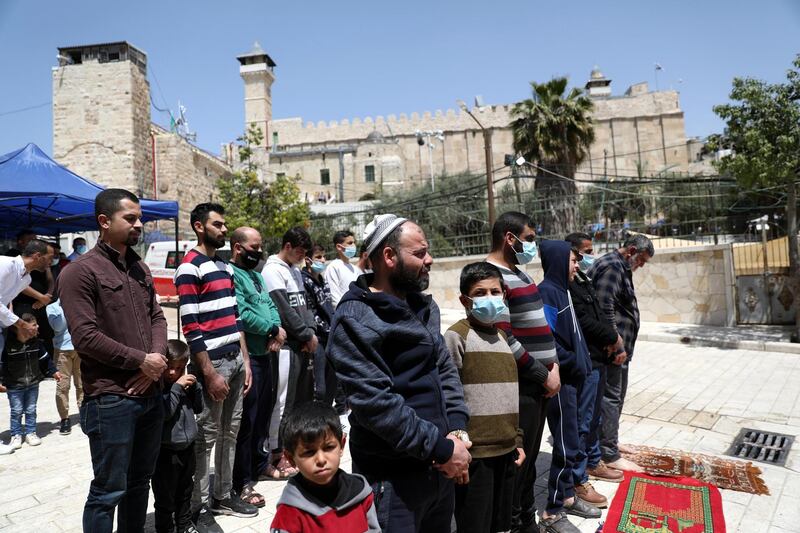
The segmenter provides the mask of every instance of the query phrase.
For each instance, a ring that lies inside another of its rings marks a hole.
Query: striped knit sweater
[[[234,287],[232,267],[217,257],[212,259],[194,249],[187,253],[175,274],[175,283],[179,298],[179,309],[184,335],[192,353],[208,352],[209,358],[213,360],[224,354],[239,348],[240,333],[243,329],[238,312]]]
[[[547,377],[548,368],[558,361],[553,336],[545,317],[542,300],[536,285],[526,273],[518,269],[514,271],[492,262],[501,271],[507,292],[508,309],[501,315],[495,325],[505,332],[518,367],[521,385],[530,384],[542,385]],[[522,386],[522,393],[531,395],[530,387]]]
[[[473,444],[470,453],[475,458],[484,458],[500,456],[522,446],[522,435],[519,426],[519,393],[516,364],[504,333],[495,327],[483,327],[462,318],[444,333],[444,339],[457,368],[463,385],[465,400],[470,413],[467,431]]]

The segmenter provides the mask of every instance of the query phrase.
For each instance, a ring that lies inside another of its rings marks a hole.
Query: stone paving
[[[670,343],[643,341],[638,345],[630,376],[630,386],[621,428],[622,442],[672,448],[718,455],[723,454],[742,426],[800,436],[800,356],[788,353],[739,349],[726,349]],[[43,444],[38,447],[25,446],[12,455],[0,457],[0,530],[12,532],[80,531],[82,508],[91,478],[91,463],[86,439],[77,423],[69,436],[59,436],[54,398],[55,382],[46,380],[41,386],[37,429]],[[771,495],[757,496],[726,490],[721,490],[728,531],[746,533],[784,533],[800,531],[800,455],[796,444],[785,467],[761,465]],[[218,521],[226,531],[267,531],[284,483],[263,481],[256,487],[267,498],[267,506],[253,519],[223,517]],[[546,496],[546,476],[551,453],[546,434],[538,462],[540,476],[536,484],[540,509]],[[582,531],[588,533],[596,531],[598,520],[575,520]],[[0,399],[0,428],[9,428],[7,403]],[[598,482],[595,487],[611,499],[616,488],[614,484]],[[345,454],[342,468],[350,469],[349,454]],[[0,438],[6,442],[10,433],[4,429]],[[147,522],[152,525],[152,513]]]

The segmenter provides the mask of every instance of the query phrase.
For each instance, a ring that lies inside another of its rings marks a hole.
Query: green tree
[[[715,106],[713,111],[726,122],[724,134],[711,140],[714,145],[731,147],[733,152],[716,163],[718,171],[734,176],[741,186],[748,188],[778,186],[786,192],[786,226],[789,244],[790,276],[792,280],[795,308],[800,311],[800,257],[798,253],[798,240],[796,183],[800,177],[800,54],[787,72],[787,82],[772,84],[753,78],[735,78],[730,95],[731,103]],[[796,339],[800,333],[800,313],[798,311]]]
[[[258,177],[258,165],[254,158],[254,147],[259,146],[264,138],[260,128],[251,125],[242,137],[238,138],[241,169],[230,176],[221,178],[218,182],[220,193],[220,201],[226,208],[226,217],[229,228],[248,226],[255,228],[262,234],[266,247],[274,249],[284,232],[294,226],[307,226],[310,215],[309,205],[302,201],[297,183],[299,177],[292,178],[280,176],[270,183],[262,182]]]
[[[594,130],[590,114],[593,108],[593,103],[580,88],[574,88],[567,92],[567,78],[559,77],[542,84],[531,82],[532,97],[515,104],[512,109],[513,149],[538,166],[534,189],[544,204],[540,221],[545,234],[554,234],[576,230],[579,224],[578,213],[577,190],[574,179],[577,168],[588,155],[588,149],[594,138]]]

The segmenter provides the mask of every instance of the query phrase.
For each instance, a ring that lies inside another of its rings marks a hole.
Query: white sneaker
[[[25,437],[25,441],[28,445],[33,446],[37,446],[41,444],[41,439],[35,434],[27,434]]]
[[[0,443],[0,455],[4,455],[11,454],[16,450],[9,444],[4,444]]]
[[[9,446],[14,450],[20,449],[22,447],[22,443],[23,437],[20,435],[13,435],[9,443]]]

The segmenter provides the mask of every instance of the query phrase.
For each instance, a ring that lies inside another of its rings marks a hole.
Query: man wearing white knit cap
[[[326,351],[347,394],[351,409],[350,449],[354,471],[365,476],[374,490],[377,514],[383,532],[416,532],[449,533],[454,504],[454,478],[464,479],[468,470],[470,442],[465,430],[468,416],[458,372],[441,335],[439,310],[430,296],[422,293],[428,286],[432,260],[423,230],[415,223],[391,214],[375,216],[362,237],[375,272],[359,276],[337,306]]]

